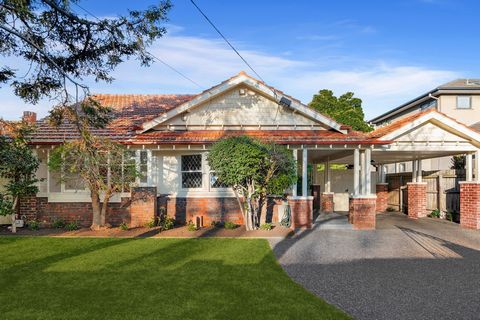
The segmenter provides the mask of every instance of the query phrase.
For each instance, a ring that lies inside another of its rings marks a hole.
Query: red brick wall
[[[157,191],[156,187],[133,187],[131,194],[130,217],[131,217],[130,224],[131,227],[138,227],[143,226],[150,221],[156,217],[157,213]]]
[[[204,225],[208,226],[211,225],[212,221],[230,221],[239,224],[243,224],[243,218],[237,199],[234,197],[216,198],[207,197],[201,198],[186,198],[170,197],[166,195],[158,197],[158,204],[159,208],[166,208],[167,215],[174,218],[177,222],[184,223],[189,221],[193,221],[195,216],[204,216]]]
[[[387,183],[383,183],[381,184],[377,184],[376,187],[376,194],[377,198],[376,203],[376,211],[377,213],[381,213],[386,211],[388,206],[388,185]]]
[[[421,182],[413,182],[407,183],[408,201],[408,217],[415,219],[425,217],[428,215],[426,203],[427,205],[427,183]]]
[[[82,227],[89,227],[92,222],[92,208],[91,203],[87,202],[49,203],[47,197],[37,198],[37,209],[36,219],[48,227],[55,219],[60,219],[69,222],[77,221]],[[123,222],[130,223],[130,198],[122,198],[120,203],[109,203],[109,207],[107,211],[106,222],[114,226],[118,226]]]
[[[354,229],[361,230],[370,230],[375,229],[376,225],[376,198],[372,197],[370,198],[350,198],[349,203],[349,222],[353,225]]]
[[[29,196],[21,197],[19,200],[19,216],[22,220],[24,216],[27,222],[28,221],[34,220],[36,219],[37,209],[37,199],[35,195],[31,195],[33,196]]]
[[[474,229],[480,229],[480,183],[470,182],[460,182],[460,225],[465,228]]]
[[[332,213],[334,210],[334,203],[333,198],[334,200],[334,194],[332,193],[322,193],[321,196],[321,211],[327,213]]]
[[[313,210],[313,197],[300,197],[298,198],[288,198],[288,202],[290,206],[291,214],[291,223],[292,221],[291,228],[293,229],[304,228],[308,228],[308,229],[312,228]]]

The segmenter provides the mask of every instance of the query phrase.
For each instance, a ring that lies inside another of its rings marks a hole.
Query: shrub
[[[219,221],[212,221],[211,224],[212,227],[221,227],[222,225],[223,224]]]
[[[27,227],[31,230],[35,230],[33,231],[39,230],[40,226],[40,223],[39,222],[35,220],[32,220],[27,222]]]
[[[227,229],[234,229],[238,227],[238,225],[232,222],[228,221],[227,220],[224,224],[224,228]]]
[[[64,220],[60,219],[54,219],[53,224],[52,222],[52,227],[54,228],[61,229],[65,227],[66,223]]]
[[[171,217],[169,217],[165,215],[161,221],[160,222],[160,226],[162,230],[169,230],[174,228],[175,223],[175,219]]]
[[[123,231],[127,231],[129,228],[126,222],[122,222],[119,227],[119,229]]]
[[[155,218],[152,218],[151,220],[146,223],[145,222],[145,227],[148,228],[155,228],[153,227],[157,226],[157,222]]]
[[[74,222],[70,222],[65,225],[65,229],[68,231],[72,231],[77,230],[80,228],[78,222],[76,221],[72,221]]]
[[[272,223],[265,223],[261,225],[260,228],[262,230],[272,230],[273,226]]]
[[[440,218],[440,210],[438,209],[434,209],[436,210],[433,210],[430,214],[431,217],[436,218]]]
[[[190,231],[194,231],[198,230],[198,229],[195,224],[191,221],[190,220],[187,224],[187,230]]]

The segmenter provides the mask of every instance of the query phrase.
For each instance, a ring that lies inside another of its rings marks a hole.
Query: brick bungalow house
[[[123,160],[126,165],[136,165],[142,175],[131,190],[126,188],[112,198],[107,218],[108,223],[116,225],[124,221],[133,226],[142,225],[163,210],[180,221],[193,220],[202,215],[206,225],[211,221],[229,220],[241,223],[242,218],[233,192],[217,181],[214,171],[209,168],[206,156],[212,143],[223,137],[245,135],[276,142],[291,149],[298,164],[298,173],[302,182],[298,189],[296,185],[287,190],[294,228],[311,227],[313,210],[332,211],[336,208],[335,202],[346,201],[350,221],[356,229],[375,229],[375,214],[386,210],[386,200],[388,187],[385,183],[385,164],[411,160],[416,166],[412,174],[413,182],[408,185],[409,199],[409,216],[413,218],[424,217],[427,213],[425,205],[426,187],[422,180],[420,160],[458,154],[480,154],[480,133],[434,110],[417,113],[367,134],[356,132],[319,113],[301,102],[241,71],[239,74],[201,93],[192,95],[120,95],[98,94],[95,99],[114,109],[114,119],[106,129],[95,131],[97,135],[109,136],[128,147]],[[41,162],[37,175],[45,180],[39,183],[39,193],[21,201],[20,214],[27,219],[36,219],[48,224],[55,218],[78,221],[87,226],[91,221],[91,208],[89,194],[80,180],[75,183],[63,183],[55,172],[49,172],[47,164],[50,150],[67,140],[77,138],[73,126],[66,124],[53,129],[44,118],[36,122],[37,130],[32,139],[32,145]],[[462,199],[461,226],[480,229],[480,173],[477,155],[474,176],[472,164],[468,169],[467,180],[461,187]],[[334,194],[336,183],[330,171],[330,163],[350,165],[344,174],[348,179],[344,200]],[[281,200],[272,198],[268,209],[273,222],[277,219],[277,212],[283,205]],[[326,164],[322,183],[318,183],[319,178],[317,170],[308,170],[309,165]],[[32,122],[36,119],[33,113],[25,113]]]

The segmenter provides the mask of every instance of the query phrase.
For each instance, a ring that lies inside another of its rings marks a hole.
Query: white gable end
[[[415,129],[405,133],[399,137],[395,139],[395,141],[404,142],[464,142],[468,141],[467,139],[444,129],[433,123],[429,122]]]
[[[294,111],[290,108],[282,106],[271,99],[245,86],[239,86],[228,91],[203,104],[191,109],[188,113],[181,114],[167,121],[161,125],[186,126],[232,126],[236,127],[240,126],[249,127],[274,127],[278,126],[283,128],[292,127],[309,127],[314,126],[316,129],[323,128],[323,124],[309,118]]]

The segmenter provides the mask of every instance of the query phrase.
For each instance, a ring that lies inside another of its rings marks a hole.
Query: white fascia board
[[[240,75],[206,92],[183,104],[150,121],[143,124],[143,129],[138,132],[143,133],[160,124],[193,108],[198,105],[206,102],[226,91],[242,83],[247,85],[279,102],[281,97],[277,97],[272,89],[267,86],[244,75]],[[341,128],[340,124],[329,118],[296,101],[291,101],[291,108],[306,116],[307,116],[337,131],[345,133]]]
[[[455,134],[462,136],[467,139],[471,141],[472,144],[479,146],[480,144],[480,134],[457,122],[436,112],[432,112],[427,114],[426,114],[406,125],[380,138],[379,140],[394,140],[405,133],[418,127],[430,121],[431,121],[435,124],[440,124],[440,127],[445,126],[453,130]]]

